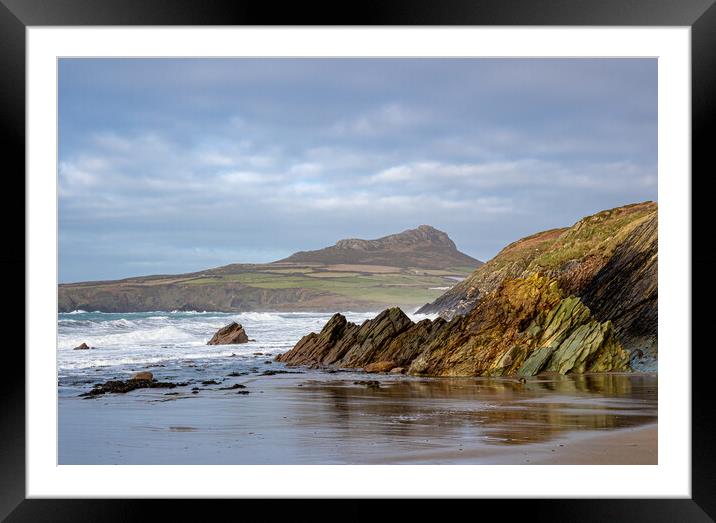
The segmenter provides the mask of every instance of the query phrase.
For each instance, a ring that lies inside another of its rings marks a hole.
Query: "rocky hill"
[[[454,243],[445,233],[426,225],[376,240],[341,240],[335,246],[320,250],[297,253],[286,259],[267,264],[234,264],[189,274],[148,276],[111,281],[89,282],[60,285],[58,291],[59,312],[78,310],[112,312],[129,312],[185,310],[238,312],[247,311],[333,311],[338,310],[373,311],[396,305],[412,310],[429,300],[436,298],[447,288],[466,276],[483,263],[458,251]]]
[[[445,268],[466,266],[475,267],[482,265],[481,261],[475,259],[459,251],[447,234],[428,225],[422,225],[417,228],[373,240],[353,239],[340,240],[333,246],[318,250],[298,252],[280,262],[299,263],[355,264],[379,265],[424,268]]]
[[[277,358],[289,364],[330,365],[349,367],[397,368],[412,374],[429,375],[472,376],[532,375],[542,372],[622,371],[632,369],[655,370],[657,357],[657,282],[658,238],[657,205],[651,201],[604,211],[582,219],[571,227],[542,232],[512,243],[461,283],[420,311],[438,313],[443,317],[414,323],[398,308],[389,309],[360,326],[349,323],[340,315],[334,316],[321,332],[308,334],[291,350]]]

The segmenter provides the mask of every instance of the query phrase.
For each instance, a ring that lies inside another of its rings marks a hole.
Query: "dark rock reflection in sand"
[[[591,375],[540,377],[531,379],[525,384],[513,379],[461,378],[381,380],[379,388],[355,384],[349,380],[310,380],[303,383],[301,390],[305,401],[297,401],[294,406],[300,424],[333,427],[344,439],[371,438],[377,435],[419,441],[426,441],[451,435],[458,437],[481,435],[482,443],[497,445],[514,445],[547,441],[571,431],[627,428],[655,421],[657,416],[657,379],[656,375],[598,374]]]

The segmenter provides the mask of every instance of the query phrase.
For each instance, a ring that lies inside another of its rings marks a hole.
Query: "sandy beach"
[[[460,449],[456,451],[438,452],[409,457],[392,456],[386,460],[391,463],[452,464],[534,465],[658,465],[658,425],[655,423],[637,427],[598,432],[571,432],[562,437],[548,442],[527,444],[519,448],[494,448],[490,449],[480,448]]]
[[[254,375],[226,378],[217,385],[193,385],[172,390],[149,389],[89,398],[60,397],[59,464],[521,464],[657,464],[657,376],[648,374],[592,375],[535,378],[523,384],[513,379],[465,378],[461,379],[417,378],[347,372],[330,373],[294,368],[301,374]],[[235,384],[245,385],[245,389],[227,389]]]

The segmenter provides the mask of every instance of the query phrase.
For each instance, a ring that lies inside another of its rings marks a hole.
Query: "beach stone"
[[[82,344],[78,346],[73,348],[73,350],[89,350],[93,348],[87,345],[87,344],[83,342]]]
[[[300,371],[296,371],[276,370],[267,370],[262,373],[263,376],[270,376],[278,374],[297,374],[301,373]]]
[[[81,397],[89,397],[101,395],[107,393],[126,393],[136,389],[147,388],[166,388],[171,389],[182,386],[187,386],[188,383],[159,382],[147,379],[130,379],[125,381],[117,380],[111,380],[101,384],[95,385],[90,391],[80,394]]]
[[[405,368],[403,367],[396,367],[390,370],[390,374],[401,374],[405,373]]]
[[[129,379],[132,380],[141,380],[152,381],[153,379],[153,375],[151,372],[147,371],[141,371],[143,372],[138,372],[132,375],[133,376]]]
[[[233,321],[232,323],[218,330],[207,344],[208,345],[215,345],[236,344],[247,343],[249,339],[246,333],[241,325]]]
[[[241,389],[245,389],[246,387],[245,385],[241,384],[234,384],[228,387],[219,388],[219,390],[228,390]]]
[[[381,361],[372,363],[364,367],[364,371],[370,373],[377,373],[388,372],[397,367],[396,363],[392,361]]]

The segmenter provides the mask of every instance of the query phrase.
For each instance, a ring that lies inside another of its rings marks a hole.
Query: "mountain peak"
[[[442,246],[452,249],[456,249],[456,246],[446,233],[427,225],[420,225],[419,227],[372,240],[357,239],[353,238],[340,240],[336,242],[335,247],[341,249],[356,249],[369,250],[393,246],[402,245],[433,244],[437,246]]]
[[[405,267],[440,268],[463,266],[472,266],[477,267],[483,263],[460,252],[447,234],[429,225],[421,225],[414,229],[410,229],[394,234],[371,240],[352,238],[339,240],[334,246],[314,251],[301,251],[281,261],[286,262],[300,262],[381,265]]]

